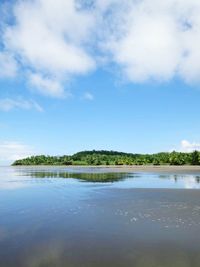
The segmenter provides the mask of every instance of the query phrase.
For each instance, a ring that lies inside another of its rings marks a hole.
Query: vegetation
[[[183,153],[174,151],[170,153],[165,152],[154,154],[136,154],[120,152],[112,151],[107,151],[103,150],[99,151],[91,150],[93,151],[85,151],[79,152],[71,156],[63,155],[65,156],[44,156],[46,155],[33,156],[23,159],[18,160],[13,163],[13,165],[74,165],[84,165],[88,166],[109,165],[200,165],[200,152],[196,151],[189,153]]]
[[[118,172],[120,173],[105,172],[107,173],[100,173],[96,172],[90,173],[83,172],[79,173],[72,172],[68,172],[60,171],[62,172],[56,171],[47,171],[49,172],[43,171],[37,171],[33,172],[28,172],[27,175],[28,176],[30,175],[31,177],[38,178],[73,178],[78,179],[83,181],[96,182],[112,182],[122,180],[129,177],[133,177],[129,174],[125,173]]]

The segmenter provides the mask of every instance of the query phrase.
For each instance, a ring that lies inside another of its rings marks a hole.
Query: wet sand
[[[200,166],[191,166],[187,165],[179,166],[168,166],[170,165],[154,166],[150,165],[146,166],[141,166],[136,165],[132,166],[120,166],[122,167],[115,166],[114,169],[119,170],[121,170],[127,172],[149,172],[153,172],[164,173],[162,172],[171,173],[200,173]]]
[[[49,168],[47,169],[60,168],[65,168],[75,170],[79,170],[83,171],[89,169],[90,171],[93,170],[104,172],[104,171],[113,172],[137,172],[158,173],[175,173],[196,174],[200,173],[200,166],[183,165],[181,166],[162,165],[158,166],[150,165],[134,165],[128,166],[130,165],[114,166],[85,166],[54,166],[40,165],[38,166],[13,166],[12,168],[20,169],[20,168],[24,169],[28,169],[32,168],[37,169]]]
[[[48,206],[39,205],[35,211],[23,208],[19,210],[19,218],[5,225],[5,229],[10,226],[12,230],[3,234],[0,244],[0,267],[38,267],[42,266],[51,267],[98,267],[102,266],[119,267],[199,267],[200,227],[200,191],[189,190],[131,189],[109,189],[105,188],[96,190],[87,197],[78,202],[67,204],[67,197],[64,204],[58,201],[63,192],[59,191],[60,195],[49,192],[52,197],[58,196],[56,201],[49,200]],[[15,213],[9,218],[11,219],[16,215]],[[11,225],[15,222],[14,230]],[[54,209],[50,206],[54,204]]]
[[[167,173],[200,173],[200,166],[194,166],[186,165],[180,166],[162,165],[158,166],[148,165],[133,165],[131,166],[125,165],[121,166],[94,166],[89,166],[91,168],[101,169],[104,168],[110,171],[130,172],[146,172],[150,173],[151,172],[162,173],[166,172]],[[87,168],[88,166],[83,166],[83,168]],[[71,168],[77,168],[77,166],[75,166]]]
[[[76,179],[36,178],[27,175],[27,171],[13,174],[10,168],[6,177],[2,175],[12,187],[3,187],[0,191],[0,267],[105,267],[199,267],[200,257],[199,253],[200,243],[200,190],[189,189],[131,188],[113,187],[116,183],[109,184],[81,182]],[[137,179],[144,179],[144,183],[149,178],[146,167],[144,172],[143,166]],[[164,178],[160,178],[159,172],[154,175],[158,179],[172,179],[166,174]],[[178,179],[191,179],[190,175],[185,176],[181,174]],[[55,167],[48,167],[47,172]],[[60,172],[60,167],[53,171]],[[191,177],[196,178],[196,174]]]

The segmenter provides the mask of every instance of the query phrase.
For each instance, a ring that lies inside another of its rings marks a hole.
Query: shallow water
[[[199,252],[200,244],[200,174],[170,174],[148,173],[110,173],[108,169],[43,167],[38,168],[8,167],[0,167],[0,267],[31,267],[56,266],[61,267],[102,266],[167,267],[194,267],[199,266],[200,258]],[[96,180],[102,179],[107,176],[111,179],[105,183],[84,181],[88,177]]]

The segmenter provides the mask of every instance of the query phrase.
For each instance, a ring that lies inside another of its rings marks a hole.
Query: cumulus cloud
[[[188,82],[199,81],[200,65],[200,54],[199,50],[200,38],[200,21],[199,17],[200,11],[200,2],[196,0],[187,1],[185,0],[172,0],[164,1],[154,0],[132,1],[123,1],[123,7],[115,15],[117,19],[116,27],[112,31],[110,39],[104,44],[104,48],[109,51],[113,58],[113,61],[117,63],[121,66],[123,72],[128,79],[134,82],[144,82],[152,79],[164,81],[171,79],[177,75]]]
[[[186,140],[182,140],[181,143],[180,151],[185,152],[191,152],[195,150],[199,150],[200,152],[200,143],[192,142],[190,142]]]
[[[87,51],[87,43],[90,38],[90,34],[93,23],[93,16],[85,10],[78,8],[75,0],[60,0],[56,1],[36,0],[34,1],[18,1],[14,6],[13,11],[14,23],[4,28],[3,41],[7,50],[15,54],[23,68],[31,69],[35,72],[40,72],[40,76],[33,75],[31,79],[41,90],[39,91],[45,92],[49,91],[49,95],[60,96],[61,90],[60,81],[64,80],[71,75],[84,74],[95,68],[95,62],[92,56]],[[51,77],[47,79],[41,78],[44,74]]]
[[[34,154],[35,154],[34,148],[31,147],[27,145],[23,144],[19,142],[11,141],[3,141],[5,142],[0,142],[0,164],[13,162],[14,161],[18,159],[19,159],[30,156]]]
[[[6,112],[10,111],[14,109],[23,109],[27,110],[34,109],[42,113],[43,109],[36,101],[30,100],[26,100],[19,98],[20,99],[3,98],[5,99],[0,99],[0,110],[2,111],[6,111]]]
[[[16,72],[16,57],[19,66],[27,71],[29,79],[38,92],[55,97],[64,95],[64,83],[73,76],[85,74],[97,68],[97,62],[112,63],[116,64],[124,75],[130,82],[141,83],[151,80],[165,82],[178,77],[189,83],[200,82],[200,17],[200,2],[196,0],[169,0],[165,1],[153,0],[134,1],[130,0],[93,0],[89,1],[81,0],[60,0],[56,1],[50,0],[32,0],[25,1],[21,0],[14,3],[12,12],[13,16],[12,24],[7,23],[2,30],[2,41],[5,52],[1,55],[7,59],[2,60],[0,55],[0,64],[6,64],[4,77]]]

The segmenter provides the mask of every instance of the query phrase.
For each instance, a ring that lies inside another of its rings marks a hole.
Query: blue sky
[[[3,19],[1,25],[0,82],[0,164],[5,164],[19,158],[33,154],[49,154],[54,155],[71,154],[81,150],[104,149],[138,153],[151,153],[176,149],[180,151],[191,151],[200,147],[200,125],[199,121],[200,107],[199,103],[200,95],[200,55],[199,51],[200,39],[200,24],[199,20],[200,4],[192,0],[189,5],[186,1],[170,0],[163,4],[156,0],[146,0],[141,4],[128,0],[123,2],[123,9],[117,0],[92,1],[86,10],[85,1],[79,1],[80,7],[75,0],[65,1],[52,1],[35,0],[12,2],[1,1],[1,12]],[[177,8],[172,14],[171,9],[175,4],[180,5],[182,14]],[[183,26],[190,20],[190,27]],[[60,12],[60,17],[56,16],[56,12]]]

